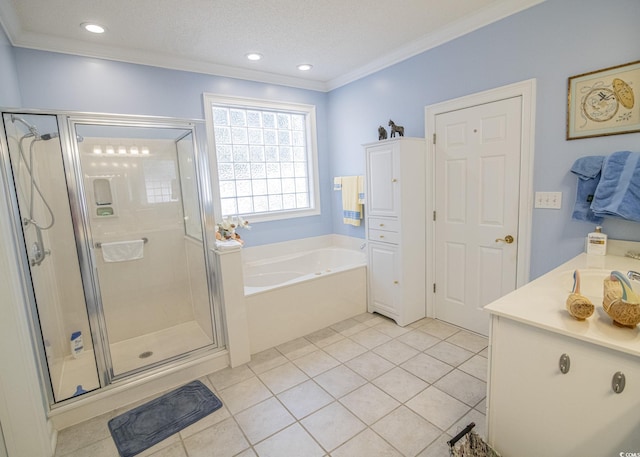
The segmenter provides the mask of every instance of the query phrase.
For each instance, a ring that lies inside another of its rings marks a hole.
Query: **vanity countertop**
[[[640,260],[618,255],[598,256],[581,254],[516,290],[485,306],[486,310],[495,315],[521,322],[526,324],[640,357],[640,325],[633,329],[616,327],[602,307],[602,280],[607,277],[610,271],[617,270],[625,274],[630,270],[640,271]],[[565,302],[573,287],[573,272],[577,269],[581,272],[581,293],[589,298],[595,306],[594,315],[583,321],[578,321],[569,314],[565,307]],[[640,283],[631,281],[636,291],[640,290]]]

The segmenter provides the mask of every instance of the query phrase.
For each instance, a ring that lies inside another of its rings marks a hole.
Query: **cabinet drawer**
[[[385,231],[381,230],[369,229],[368,234],[368,239],[372,241],[378,241],[396,244],[399,244],[400,240],[400,235],[396,232]]]
[[[370,229],[397,232],[399,232],[399,221],[396,219],[372,218],[368,218],[368,226]]]

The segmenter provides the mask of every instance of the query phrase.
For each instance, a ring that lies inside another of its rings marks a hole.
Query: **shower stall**
[[[201,123],[181,120],[124,116],[88,115],[14,111],[2,113],[3,128],[0,177],[13,214],[16,257],[22,266],[25,288],[30,296],[31,327],[51,405],[72,403],[77,397],[223,349],[221,317],[216,292],[214,262],[208,257],[208,246],[215,239],[207,156],[198,152]]]

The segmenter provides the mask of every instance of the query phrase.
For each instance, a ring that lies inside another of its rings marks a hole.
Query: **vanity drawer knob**
[[[612,382],[612,390],[617,394],[618,394],[622,393],[625,387],[626,379],[625,380],[625,375],[621,372],[617,372],[613,375]]]
[[[570,358],[568,354],[565,353],[560,356],[559,363],[559,368],[562,374],[566,374],[569,372],[570,368]]]
[[[380,227],[384,227],[384,223],[380,223],[379,225]]]

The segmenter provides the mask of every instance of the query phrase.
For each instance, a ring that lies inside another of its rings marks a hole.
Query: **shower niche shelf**
[[[92,213],[93,217],[98,218],[113,217],[117,216],[115,208],[114,195],[112,191],[111,180],[110,178],[100,177],[91,178],[93,183],[91,187],[93,194],[93,204],[94,210]]]

